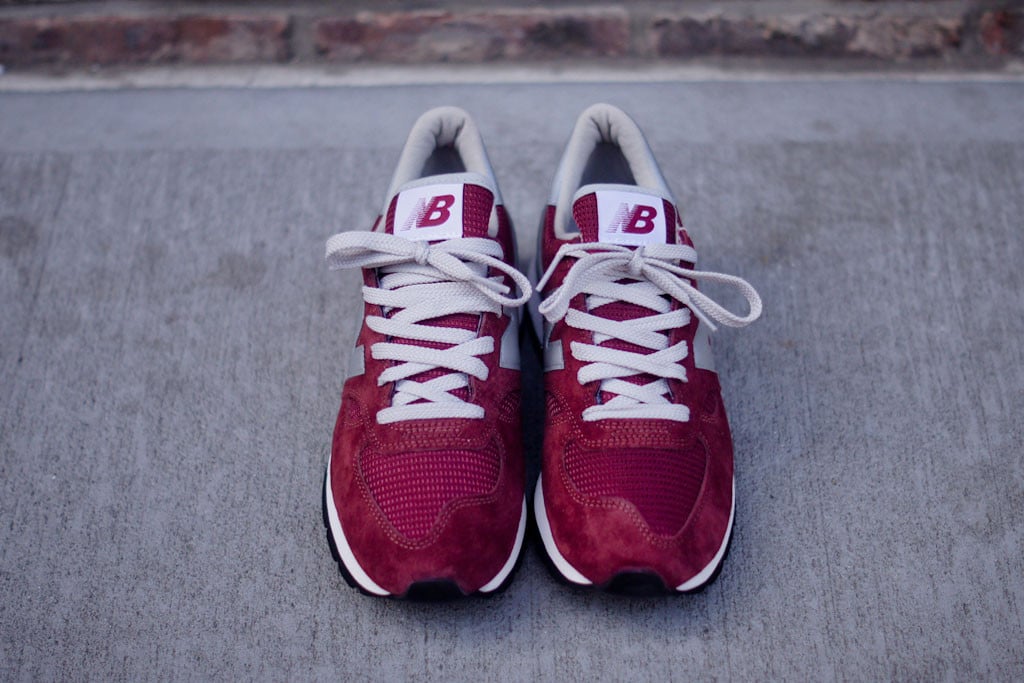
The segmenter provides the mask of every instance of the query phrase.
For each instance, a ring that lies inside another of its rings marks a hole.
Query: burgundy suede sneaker
[[[544,220],[538,262],[536,328],[543,331],[547,415],[541,476],[533,502],[539,530],[547,554],[560,575],[572,583],[629,593],[693,592],[713,579],[726,553],[733,523],[734,488],[732,443],[708,336],[716,323],[739,328],[759,317],[762,303],[754,289],[740,278],[693,269],[698,256],[682,225],[676,203],[639,128],[623,111],[600,103],[581,114],[560,164]],[[740,318],[697,290],[698,279],[736,286],[749,303],[750,313]]]
[[[508,582],[521,550],[526,520],[523,459],[520,428],[519,309],[532,294],[528,280],[516,269],[514,235],[477,128],[464,110],[448,107],[429,111],[415,123],[400,159],[380,217],[372,230],[337,234],[327,242],[327,258],[332,268],[362,268],[364,317],[349,363],[324,486],[324,515],[333,549],[347,581],[367,594],[428,599],[492,593]]]

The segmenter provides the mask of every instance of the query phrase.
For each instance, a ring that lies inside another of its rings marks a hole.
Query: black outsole
[[[446,602],[455,600],[466,596],[456,583],[448,579],[439,579],[414,582],[409,587],[403,598],[410,601],[419,602]]]
[[[469,598],[490,599],[505,592],[522,565],[525,547],[521,547],[512,570],[500,586],[493,591],[464,593],[460,587],[451,579],[443,578],[424,580],[413,582],[401,596],[393,594],[382,596],[369,592],[358,583],[348,570],[342,560],[332,533],[327,508],[326,476],[322,488],[322,519],[332,556],[347,584],[364,595],[375,598],[385,598],[413,602],[448,602],[461,598]]]
[[[537,531],[537,551],[548,570],[558,582],[582,593],[605,593],[618,596],[631,597],[641,597],[688,596],[697,595],[703,592],[718,579],[728,559],[734,535],[731,533],[722,557],[718,565],[706,581],[696,588],[686,591],[678,591],[666,585],[661,577],[653,571],[641,569],[626,570],[618,573],[607,582],[603,584],[582,585],[573,582],[564,577],[554,564],[539,538],[539,531]]]
[[[648,597],[660,595],[669,592],[661,577],[651,572],[641,570],[639,571],[624,571],[617,574],[602,588],[610,593],[632,597]]]

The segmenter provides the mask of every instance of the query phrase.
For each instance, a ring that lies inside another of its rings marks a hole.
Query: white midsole
[[[478,590],[483,593],[488,593],[498,589],[510,574],[514,568],[522,547],[525,535],[527,516],[527,508],[526,501],[524,496],[521,512],[521,516],[514,545],[511,553],[502,568],[494,578]]]
[[[588,579],[567,561],[558,549],[552,535],[545,507],[542,489],[542,478],[539,476],[534,498],[534,508],[538,527],[545,550],[557,569],[568,581],[581,585],[592,585],[592,581]],[[732,500],[729,520],[726,533],[720,546],[712,560],[699,572],[693,577],[674,589],[683,592],[697,588],[707,581],[721,562],[727,548],[732,531],[735,508],[735,478],[732,485]]]
[[[582,585],[592,585],[591,581],[584,576],[569,563],[559,551],[552,535],[549,522],[546,514],[542,490],[542,479],[538,476],[534,499],[535,516],[544,547],[549,557],[562,575],[571,582]]]
[[[363,589],[375,595],[387,596],[392,594],[372,580],[356,559],[345,537],[335,503],[331,485],[329,460],[325,477],[326,502],[329,526],[339,555],[350,575]],[[484,594],[498,589],[512,571],[522,547],[525,534],[527,515],[526,502],[524,498],[516,539],[510,555],[498,573],[478,590]]]
[[[692,578],[676,587],[676,591],[683,592],[693,590],[704,584],[712,575],[722,561],[730,540],[733,527],[735,508],[735,478],[733,478],[732,487],[730,514],[726,532],[721,544],[715,555],[709,563],[699,572]]]
[[[330,459],[327,467],[325,484],[326,490],[326,503],[330,530],[340,557],[346,568],[354,580],[365,590],[375,595],[384,596],[390,595],[390,592],[382,588],[371,579],[356,560],[344,534],[334,500],[330,474]]]

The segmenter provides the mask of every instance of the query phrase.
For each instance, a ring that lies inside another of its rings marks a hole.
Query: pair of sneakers
[[[598,103],[581,114],[556,173],[551,198],[542,220],[533,283],[517,268],[515,236],[477,127],[465,112],[452,106],[428,111],[413,127],[373,230],[335,234],[326,245],[331,268],[362,268],[363,319],[350,357],[324,485],[324,515],[333,549],[347,582],[369,595],[428,598],[495,593],[508,584],[521,552],[528,518],[520,409],[519,326],[527,303],[543,347],[546,414],[541,473],[531,506],[543,546],[557,573],[571,583],[629,593],[692,592],[715,577],[729,545],[735,507],[732,444],[708,337],[717,324],[740,327],[758,318],[762,306],[755,289],[738,277],[695,270],[697,256],[666,183],[639,127],[622,110]],[[697,289],[698,280],[737,286],[750,306],[746,316],[732,314]]]

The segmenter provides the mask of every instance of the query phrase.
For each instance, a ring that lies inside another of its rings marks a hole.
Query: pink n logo
[[[659,213],[655,207],[641,204],[631,205],[627,203],[621,203],[606,231],[611,233],[642,234],[650,234],[656,226],[655,219]]]
[[[662,243],[671,239],[666,222],[667,216],[664,199],[647,193],[614,189],[604,190],[599,189],[595,192],[597,200],[598,230],[598,241],[627,246],[637,246],[653,243]]]
[[[451,208],[455,203],[455,195],[447,194],[433,197],[428,200],[420,199],[402,227],[401,231],[407,231],[413,228],[428,228],[443,225],[451,218]]]
[[[416,228],[432,227],[443,224],[448,221],[451,216],[450,209],[455,201],[454,195],[443,195],[432,197],[429,204],[425,204],[423,209],[418,214]]]

